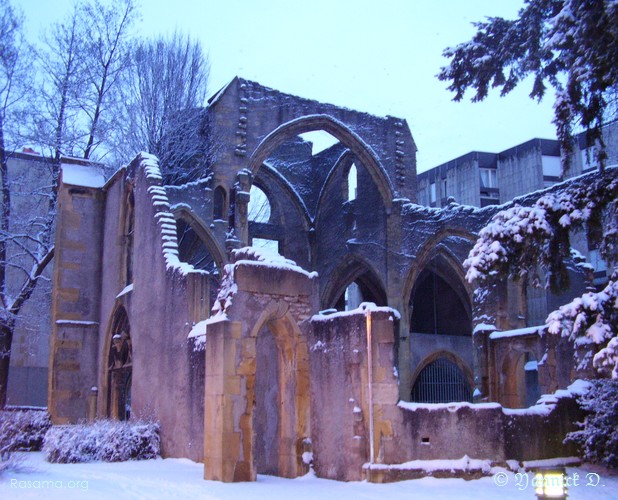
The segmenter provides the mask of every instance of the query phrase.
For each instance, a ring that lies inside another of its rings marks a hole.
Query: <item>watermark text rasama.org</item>
[[[69,489],[88,490],[88,481],[86,480],[81,481],[45,480],[24,480],[10,479],[10,487],[14,489]]]

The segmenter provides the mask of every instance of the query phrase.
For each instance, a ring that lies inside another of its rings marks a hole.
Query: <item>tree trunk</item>
[[[4,409],[6,405],[11,353],[11,346],[13,338],[14,321],[10,320],[0,321],[0,410]]]

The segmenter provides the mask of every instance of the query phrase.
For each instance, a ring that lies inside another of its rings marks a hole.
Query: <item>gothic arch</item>
[[[129,318],[125,307],[121,304],[117,304],[111,318],[104,343],[103,362],[103,389],[104,415],[110,418],[118,420],[128,420],[130,416],[131,400],[131,387],[133,367],[133,351]]]
[[[476,240],[476,236],[465,230],[451,229],[439,231],[425,242],[422,247],[417,253],[416,258],[408,272],[403,288],[403,296],[405,304],[409,303],[416,281],[421,272],[438,256],[444,259],[448,264],[466,290],[470,301],[472,296],[472,288],[465,279],[465,273],[461,260],[455,256],[444,242],[445,239],[452,236],[463,238],[470,241],[470,249]]]
[[[378,273],[372,265],[364,259],[358,256],[350,256],[331,273],[331,277],[327,283],[321,295],[321,304],[322,308],[331,308],[335,307],[340,297],[344,294],[347,287],[353,282],[360,281],[359,285],[368,295],[364,301],[373,302],[380,306],[387,306],[387,298],[386,289]]]
[[[183,206],[173,211],[174,218],[177,220],[181,219],[191,227],[199,239],[204,245],[213,258],[220,273],[223,271],[223,267],[227,261],[225,253],[221,248],[217,241],[211,233],[205,226],[201,220],[191,211]]]
[[[427,240],[419,252],[409,271],[403,287],[403,294],[405,313],[405,318],[410,318],[412,312],[410,308],[419,281],[427,270],[434,272],[450,286],[464,305],[467,314],[471,321],[472,311],[472,296],[473,290],[471,286],[465,279],[465,272],[461,261],[443,241],[450,236],[455,236],[467,239],[471,244],[477,239],[467,231],[459,230],[444,230],[439,232],[434,236]]]
[[[300,215],[303,222],[303,226],[307,229],[310,227],[311,223],[309,212],[304,202],[295,189],[290,184],[287,179],[271,166],[268,162],[264,162],[253,182],[268,194],[264,188],[268,189],[269,185],[274,184],[285,193],[289,200],[291,205]]]
[[[385,206],[390,209],[394,195],[394,190],[386,172],[375,155],[362,139],[345,125],[329,115],[319,114],[305,116],[288,122],[280,126],[265,137],[257,147],[250,158],[248,167],[254,175],[266,160],[286,138],[308,132],[322,130],[329,133],[349,148],[370,173],[381,195]]]
[[[474,386],[474,379],[472,371],[460,357],[454,353],[444,350],[439,350],[425,357],[416,369],[412,376],[412,386],[411,400],[414,400],[414,393],[417,383],[422,383],[421,379],[424,372],[431,365],[438,363],[443,360],[455,366],[461,372],[462,380],[456,380],[456,375],[451,382],[458,383],[464,382],[466,387],[458,388],[454,393],[470,395],[461,400],[466,400],[471,401],[472,397],[472,389]]]

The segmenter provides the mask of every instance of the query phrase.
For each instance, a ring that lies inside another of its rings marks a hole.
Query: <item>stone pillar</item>
[[[241,170],[237,176],[235,204],[235,230],[237,237],[241,242],[243,246],[247,246],[249,241],[248,220],[248,205],[250,198],[249,194],[252,183],[252,174],[247,170]]]
[[[410,365],[411,361],[410,345],[408,308],[405,302],[406,298],[402,296],[403,290],[403,277],[400,271],[404,266],[401,255],[402,245],[401,231],[402,223],[401,213],[403,200],[394,200],[391,209],[387,209],[387,252],[386,256],[387,262],[387,272],[386,281],[388,305],[399,312],[401,316],[400,320],[397,324],[397,328],[395,342],[397,343],[396,350],[398,357],[395,361],[397,367],[399,379],[399,398],[405,401],[409,400],[412,386]]]
[[[245,391],[242,390],[241,376],[237,372],[237,360],[240,353],[241,322],[222,321],[208,325],[205,355],[204,445],[204,479],[227,482],[246,481],[253,481],[257,478],[250,456],[252,423],[250,418],[243,420],[248,402]]]

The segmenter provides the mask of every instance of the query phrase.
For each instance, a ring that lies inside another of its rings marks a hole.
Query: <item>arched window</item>
[[[355,309],[363,302],[372,302],[379,306],[388,306],[387,301],[386,294],[379,282],[370,271],[365,271],[357,274],[353,281],[349,282],[348,284],[334,303],[334,307],[338,310],[351,310]]]
[[[430,270],[425,270],[419,277],[415,286],[411,302],[412,313],[411,318],[411,332],[420,333],[467,336],[471,334],[471,324],[470,315],[467,310],[461,296],[445,278]]]
[[[210,275],[209,279],[210,295],[210,305],[214,304],[220,285],[220,278],[219,269],[213,256],[204,242],[189,223],[181,218],[176,220],[179,260],[190,264],[197,269],[208,271]]]
[[[135,222],[134,209],[135,204],[133,190],[131,190],[127,198],[124,226],[125,256],[125,285],[130,285],[133,281],[133,261],[132,263],[134,240],[134,226]]]
[[[271,213],[271,204],[265,192],[260,188],[254,185],[250,189],[250,200],[248,204],[248,220],[254,222],[263,223],[267,223],[270,221]]]
[[[226,194],[225,190],[222,186],[218,186],[214,191],[213,196],[213,220],[225,220],[226,200]]]
[[[353,163],[348,171],[347,178],[346,186],[347,196],[347,200],[350,201],[357,199],[358,177],[358,172],[355,164]]]
[[[413,386],[411,397],[411,402],[428,403],[472,402],[472,391],[464,373],[455,363],[444,357],[440,357],[423,368],[419,374]]]
[[[116,313],[112,324],[110,348],[108,355],[108,417],[119,420],[129,420],[131,412],[132,354],[132,347],[129,320],[125,310],[122,306]]]

